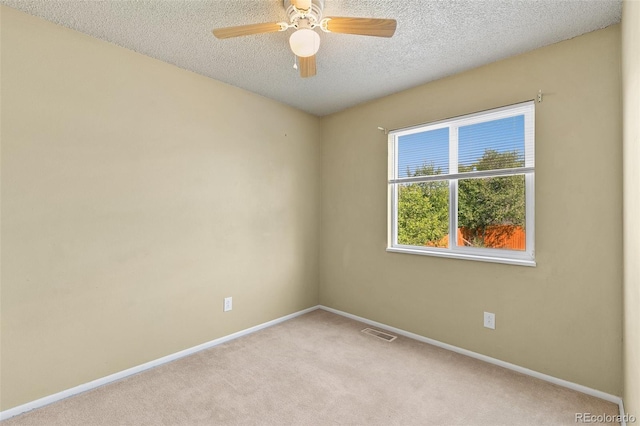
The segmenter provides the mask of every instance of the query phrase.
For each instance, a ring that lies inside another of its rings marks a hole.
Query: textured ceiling
[[[0,3],[209,77],[240,87],[320,116],[430,81],[620,22],[622,0],[580,1],[491,0],[485,1],[367,0],[325,0],[324,16],[341,16],[395,18],[398,22],[396,33],[392,39],[320,32],[321,44],[317,57],[317,76],[303,80],[293,68],[294,58],[287,44],[291,31],[218,40],[210,33],[213,28],[254,23],[286,21],[283,0],[1,0]]]

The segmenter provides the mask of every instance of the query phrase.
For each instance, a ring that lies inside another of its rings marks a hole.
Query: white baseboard
[[[614,395],[561,379],[516,365],[452,345],[435,340],[381,323],[374,321],[325,306],[319,305],[320,309],[330,312],[370,325],[419,341],[489,363],[515,371],[533,377],[592,396],[617,404],[620,410],[620,415],[624,417],[624,410],[622,398]]]
[[[42,398],[4,411],[0,412],[0,420],[4,420],[9,418],[101,386],[195,353],[221,344],[269,327],[315,310],[320,309],[330,312],[410,338],[502,367],[605,400],[617,404],[619,408],[621,418],[624,419],[625,412],[622,398],[581,385],[548,375],[478,353],[448,344],[397,328],[338,310],[321,305],[317,305],[273,320],[166,356],[113,374]],[[623,419],[622,426],[627,426]]]
[[[149,369],[224,343],[269,327],[296,317],[318,309],[318,305],[249,328],[166,356],[92,381],[30,402],[4,411],[0,412],[0,420],[4,420],[34,409],[39,408],[69,397],[127,377]]]
[[[626,419],[625,421],[626,415],[624,408],[623,401],[623,400],[621,397],[618,406],[619,404],[619,413],[621,420],[621,426],[627,426]]]

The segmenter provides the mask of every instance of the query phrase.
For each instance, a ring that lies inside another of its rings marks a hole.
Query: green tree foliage
[[[524,227],[525,219],[524,175],[516,175],[488,178],[464,179],[458,180],[458,225],[472,231],[469,243],[475,246],[484,246],[483,234],[488,227],[496,225],[510,225]],[[400,185],[398,191],[398,244],[422,246],[427,245],[435,245],[447,235],[449,230],[449,195],[448,180]],[[476,171],[515,168],[523,166],[523,161],[516,152],[498,152],[494,150],[486,150],[482,158],[474,164],[459,166],[459,173]],[[441,169],[436,169],[432,163],[413,171],[408,170],[407,176],[442,175]]]
[[[484,240],[483,236],[488,227],[498,225],[514,225],[510,227],[503,227],[505,233],[512,232],[515,226],[524,227],[525,223],[525,180],[523,175],[515,175],[489,178],[463,179],[458,180],[458,225],[469,230],[473,230],[474,234],[470,242],[474,246],[484,246]],[[487,150],[479,161],[469,166],[459,166],[459,172],[463,172],[514,168],[523,166],[524,162],[518,155],[516,151],[502,153],[492,150]]]
[[[439,240],[448,234],[448,210],[449,196],[448,181],[431,181],[398,186],[398,244],[422,246]],[[441,169],[435,169],[432,164],[423,166],[412,172],[408,170],[408,176],[441,175]]]

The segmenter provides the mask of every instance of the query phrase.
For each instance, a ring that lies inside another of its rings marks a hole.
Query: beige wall
[[[320,153],[320,119],[267,99],[9,9],[1,7],[2,173],[1,369],[2,409],[3,410],[317,304]],[[234,297],[234,311],[222,314],[223,297]]]
[[[624,142],[623,148],[624,168],[624,319],[624,375],[625,379],[624,398],[626,411],[640,418],[640,224],[638,220],[640,216],[640,45],[640,2],[626,0],[623,5],[622,34],[622,52]]]
[[[621,341],[622,335],[622,214],[620,52],[620,26],[611,27],[447,78],[381,99],[323,118],[322,177],[322,230],[320,303],[615,395],[622,395]],[[387,208],[387,138],[376,127],[394,129],[533,99],[540,88],[544,93],[544,102],[536,105],[536,252],[538,266],[534,268],[386,252]],[[483,311],[495,312],[497,327],[494,332],[483,327]]]

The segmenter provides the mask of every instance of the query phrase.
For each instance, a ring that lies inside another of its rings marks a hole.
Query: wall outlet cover
[[[495,314],[493,313],[488,312],[484,312],[484,327],[491,329],[495,329]]]

